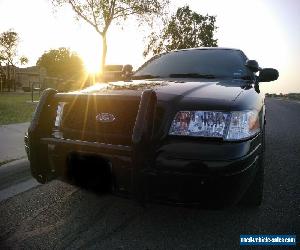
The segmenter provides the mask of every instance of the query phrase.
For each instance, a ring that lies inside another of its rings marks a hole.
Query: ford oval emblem
[[[114,115],[109,113],[99,113],[98,115],[97,113],[96,120],[96,121],[104,123],[108,123],[112,122],[116,119]]]

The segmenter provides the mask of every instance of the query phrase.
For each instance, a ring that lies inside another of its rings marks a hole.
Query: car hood
[[[251,90],[252,93],[254,88],[248,87],[250,86],[243,81],[229,80],[218,80],[214,79],[210,80],[205,79],[201,80],[197,79],[154,79],[150,80],[140,80],[105,83],[99,83],[82,90],[74,92],[70,92],[70,94],[114,95],[131,96],[140,96],[142,91],[149,89],[155,90],[159,102],[171,102],[176,106],[184,106],[187,108],[198,108],[200,105],[202,108],[227,109],[226,106],[230,109],[242,94],[243,92]]]

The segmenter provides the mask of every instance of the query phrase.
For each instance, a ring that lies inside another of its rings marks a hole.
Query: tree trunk
[[[106,33],[103,33],[102,38],[102,52],[101,67],[101,73],[103,74],[104,72],[104,68],[106,60],[107,48],[107,46]]]
[[[7,83],[8,92],[10,92],[10,65],[7,63],[6,67],[7,65],[7,75],[6,78],[7,76],[6,85]]]
[[[0,92],[3,92],[3,86],[5,73],[2,67],[1,62],[0,65]]]
[[[12,79],[13,84],[14,92],[16,92],[16,68],[17,67],[13,66],[13,81]]]

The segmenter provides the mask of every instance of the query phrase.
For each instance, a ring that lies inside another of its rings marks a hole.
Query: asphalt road
[[[297,234],[297,240],[299,245],[300,218],[300,103],[268,99],[267,104],[266,157],[265,196],[263,205],[257,209],[247,209],[243,207],[234,207],[224,210],[207,210],[150,204],[144,209],[133,201],[109,195],[100,195],[86,191],[59,181],[53,181],[49,184],[37,186],[0,202],[0,249],[10,248],[27,249],[71,249],[75,248],[90,249],[228,249],[239,248],[239,234]],[[0,182],[4,183],[0,189],[7,189],[8,178],[0,178]],[[28,163],[24,162],[20,169],[28,168]]]

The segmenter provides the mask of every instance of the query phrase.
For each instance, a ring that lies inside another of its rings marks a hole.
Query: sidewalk
[[[29,126],[29,122],[25,123],[23,123],[4,125],[0,125],[0,165],[4,163],[4,162],[8,162],[13,160],[22,158],[26,157],[26,154],[24,146],[24,136]]]

